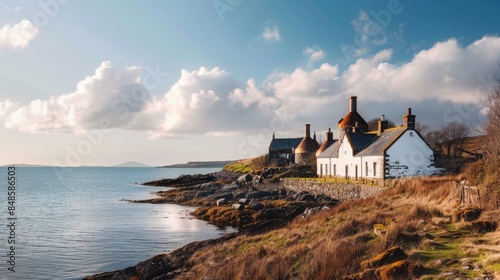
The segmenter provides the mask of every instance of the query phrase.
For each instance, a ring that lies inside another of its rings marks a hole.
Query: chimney
[[[273,132],[272,138],[274,141],[275,137],[275,133]]]
[[[388,130],[388,122],[389,121],[385,120],[385,115],[382,115],[379,121],[378,122],[378,135],[379,135],[385,131],[387,128]]]
[[[310,138],[310,124],[306,124],[305,127],[305,136],[306,138]]]
[[[316,134],[314,130],[314,133],[313,140],[317,141],[316,140]]]
[[[408,129],[415,130],[415,122],[416,116],[414,115],[412,115],[411,108],[408,108],[407,110],[407,114],[403,116],[403,126]]]
[[[329,128],[327,134],[326,132],[326,137],[327,141],[326,139],[327,143],[329,141],[333,141],[333,132],[331,132],[331,128]]]
[[[350,112],[357,112],[357,96],[351,96],[350,99]]]

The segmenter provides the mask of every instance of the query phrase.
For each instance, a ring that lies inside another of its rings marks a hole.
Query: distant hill
[[[217,168],[221,168],[227,165],[228,164],[235,162],[234,160],[229,160],[231,161],[197,161],[189,162],[182,164],[172,164],[174,165],[161,166],[161,168]]]
[[[50,166],[42,165],[26,164],[10,164],[8,165],[4,165],[0,166],[1,167],[8,167],[12,166],[19,167],[52,167]]]
[[[151,166],[138,162],[130,161],[124,163],[111,166],[112,167],[151,167]]]

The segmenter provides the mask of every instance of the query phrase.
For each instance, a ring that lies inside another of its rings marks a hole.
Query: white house
[[[441,173],[441,169],[434,167],[434,152],[415,129],[415,117],[409,108],[407,114],[403,116],[403,126],[388,128],[388,123],[383,117],[378,121],[378,131],[367,132],[367,124],[356,111],[356,97],[351,97],[351,111],[339,123],[339,139],[317,156],[317,176],[332,176],[356,179],[366,178],[371,179],[386,179],[403,177],[435,175]]]

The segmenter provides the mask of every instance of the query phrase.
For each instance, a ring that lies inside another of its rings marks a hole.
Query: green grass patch
[[[222,169],[233,172],[246,173],[251,173],[255,170],[248,164],[244,164],[239,162],[235,162],[224,166],[224,168]]]

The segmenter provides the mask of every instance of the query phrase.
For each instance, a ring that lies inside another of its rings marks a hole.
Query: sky
[[[155,166],[193,161],[230,160],[258,156],[266,153],[273,133],[279,138],[302,137],[306,122],[322,141],[329,127],[337,134],[337,123],[349,110],[349,96],[358,96],[358,111],[367,121],[383,114],[395,123],[400,125],[407,108],[411,107],[417,121],[436,129],[454,120],[476,127],[486,113],[480,101],[497,85],[495,77],[500,77],[500,22],[498,1],[426,1],[404,0],[362,1],[211,0],[155,1],[0,0],[0,164],[32,164],[66,166],[95,165],[107,166],[128,161],[136,161]]]

